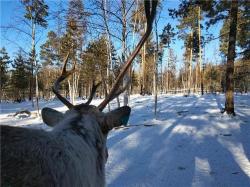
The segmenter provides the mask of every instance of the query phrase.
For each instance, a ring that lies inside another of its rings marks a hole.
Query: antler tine
[[[66,70],[66,66],[68,61],[69,56],[69,52],[68,52],[64,60],[64,62],[61,74],[57,80],[55,82],[52,88],[52,90],[54,93],[58,98],[61,102],[69,108],[71,108],[75,105],[72,104],[65,98],[59,93],[60,82],[61,82],[65,79],[75,71],[75,64],[74,62],[73,68],[69,71]]]
[[[83,104],[88,105],[91,103],[91,102],[95,94],[97,89],[101,83],[102,82],[100,82],[96,84],[95,85],[95,81],[93,81],[93,86],[92,87],[91,94],[87,102]]]
[[[146,31],[134,50],[131,55],[128,59],[126,63],[124,65],[113,86],[110,92],[103,102],[101,102],[98,107],[98,108],[101,112],[109,102],[116,97],[119,92],[119,94],[123,93],[119,91],[117,92],[119,85],[122,80],[122,79],[138,53],[149,36],[152,30],[152,26],[154,18],[156,14],[156,9],[158,1],[157,0],[153,0],[149,1],[150,0],[144,0],[144,4],[146,17],[147,21],[147,26]],[[126,89],[122,89],[123,91]]]

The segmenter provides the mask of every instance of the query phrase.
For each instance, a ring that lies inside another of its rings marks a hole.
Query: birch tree
[[[65,35],[65,40],[64,40],[69,48],[64,50],[70,50],[70,55],[73,66],[77,66],[76,69],[78,69],[80,60],[80,56],[82,52],[83,44],[83,40],[84,34],[86,30],[86,15],[84,11],[84,7],[82,1],[80,0],[72,0],[69,2],[69,6],[66,18],[67,20],[67,27]],[[77,95],[78,89],[79,75],[80,77],[79,71],[75,71],[72,75],[71,79],[68,80],[68,84],[71,102],[74,104],[75,102],[75,98]]]
[[[45,3],[44,0],[23,0],[21,1],[25,8],[26,12],[24,16],[26,19],[30,21],[31,35],[31,76],[31,87],[30,85],[31,92],[32,104],[34,107],[33,100],[33,77],[35,73],[35,77],[36,103],[37,110],[39,115],[39,105],[38,80],[38,69],[36,57],[36,45],[35,47],[36,39],[36,32],[37,26],[39,26],[45,28],[47,27],[47,23],[46,18],[48,15],[48,7]]]

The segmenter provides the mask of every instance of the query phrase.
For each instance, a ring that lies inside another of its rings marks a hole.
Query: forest
[[[27,100],[52,99],[54,96],[52,92],[52,86],[55,79],[59,74],[63,61],[68,51],[70,55],[71,66],[75,63],[76,71],[62,86],[63,94],[74,102],[76,97],[84,98],[89,97],[93,81],[103,81],[97,94],[100,97],[104,97],[112,85],[122,66],[135,46],[138,39],[145,31],[146,22],[143,5],[143,1],[89,1],[86,6],[82,0],[73,0],[68,2],[56,1],[51,7],[44,1],[34,1],[22,0],[19,5],[23,14],[19,14],[18,23],[9,23],[1,26],[2,40],[8,40],[17,49],[11,57],[5,46],[1,46],[1,101],[14,101],[19,102]],[[229,89],[233,92],[247,93],[250,81],[249,74],[250,67],[249,56],[249,1],[240,1],[235,5],[237,9],[234,15],[229,14],[232,7],[229,1],[210,1],[182,1],[176,9],[168,5],[168,1],[160,1],[157,8],[157,13],[152,32],[149,38],[143,46],[132,65],[123,81],[130,82],[125,94],[127,98],[130,94],[185,93],[224,93]],[[204,59],[205,45],[214,40],[218,40],[219,44],[218,55],[214,54],[214,59]],[[30,42],[30,47],[22,46],[22,41],[16,41],[8,36],[8,32],[17,32]],[[172,46],[175,40],[183,40],[183,54],[178,54]],[[219,22],[222,26],[219,31],[219,35],[205,34],[214,25]],[[230,35],[234,36],[234,41],[231,49],[228,48]],[[167,10],[170,17],[166,19],[160,15]],[[176,25],[171,25],[172,21],[176,19]],[[46,31],[46,36],[39,34]],[[41,36],[44,37],[41,44]],[[161,30],[158,28],[161,23]],[[227,55],[232,53],[232,57]]]
[[[111,122],[115,125],[101,129],[107,139],[107,148],[105,139],[105,151],[109,150],[105,173],[107,186],[248,186],[250,179],[250,126],[250,18],[250,0],[71,0],[15,0],[13,1],[1,1],[1,25],[0,64],[1,68],[0,79],[1,86],[0,99],[0,126],[10,125],[38,129],[46,132],[51,130],[49,122],[58,122],[57,117],[62,115],[55,112],[53,120],[45,116],[45,112],[60,111],[66,116],[72,109],[89,106],[96,106],[99,115],[93,119],[99,122],[103,110],[109,114],[120,116],[123,111],[127,116],[121,116],[122,126],[112,118]],[[6,139],[1,132],[1,140],[5,150],[11,149]],[[127,106],[129,111],[124,112]],[[89,105],[92,100],[94,104]]]

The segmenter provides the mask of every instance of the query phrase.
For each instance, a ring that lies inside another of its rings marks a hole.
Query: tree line
[[[57,8],[49,11],[49,6],[42,0],[20,0],[25,12],[23,19],[30,25],[29,35],[31,39],[31,50],[26,54],[21,47],[12,60],[3,46],[0,51],[1,73],[1,100],[20,101],[27,99],[32,101],[35,96],[38,109],[38,100],[42,98],[47,99],[53,98],[52,87],[54,81],[59,75],[63,60],[68,52],[71,65],[77,67],[73,75],[62,85],[63,95],[71,99],[72,104],[76,97],[84,98],[89,96],[94,82],[102,81],[101,87],[96,94],[100,97],[105,97],[119,72],[122,65],[129,56],[138,37],[145,32],[146,24],[142,2],[138,0],[128,1],[123,0],[115,6],[111,6],[112,1],[102,0],[90,0],[91,8],[85,7],[81,0],[70,0],[66,9],[62,5],[62,1],[58,1]],[[174,93],[183,92],[187,95],[191,93],[220,92],[226,93],[226,112],[234,114],[233,95],[234,90],[241,92],[247,92],[250,85],[249,71],[250,67],[249,52],[249,3],[245,1],[201,1],[195,0],[189,1],[183,0],[177,9],[169,9],[169,16],[179,21],[175,28],[169,23],[165,22],[165,26],[162,31],[158,31],[161,14],[163,1],[159,3],[157,16],[154,25],[154,30],[136,58],[134,63],[123,80],[124,84],[130,84],[124,95],[125,102],[129,95],[137,93],[143,94]],[[211,41],[219,38],[220,44],[219,52],[223,61],[208,61],[203,58],[205,46]],[[47,28],[49,15],[57,24],[57,28],[48,32],[46,40],[40,47],[36,46],[36,39],[37,28]],[[208,28],[219,22],[223,22],[219,37],[214,36],[206,37],[202,32],[204,27]],[[172,46],[176,39],[184,41],[184,50],[183,59],[180,63]],[[177,64],[181,64],[181,68],[177,68]]]

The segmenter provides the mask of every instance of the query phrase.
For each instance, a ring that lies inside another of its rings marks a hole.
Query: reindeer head
[[[47,125],[52,126],[67,126],[67,128],[79,129],[84,128],[88,128],[89,130],[92,128],[98,131],[102,134],[105,143],[106,143],[107,133],[115,127],[118,127],[122,125],[126,125],[128,121],[131,109],[127,106],[121,107],[110,112],[106,113],[102,112],[106,105],[112,100],[119,95],[125,90],[127,86],[121,88],[120,86],[119,86],[123,78],[129,67],[150,34],[152,29],[152,24],[156,13],[157,1],[144,1],[147,24],[147,29],[145,33],[123,67],[114,84],[110,92],[106,97],[104,101],[101,102],[99,106],[89,105],[100,83],[96,84],[96,86],[93,82],[93,86],[90,97],[87,102],[79,105],[73,105],[65,98],[59,93],[59,84],[71,74],[75,71],[75,65],[73,65],[73,68],[69,71],[66,70],[66,66],[69,56],[69,52],[65,59],[61,75],[55,82],[53,87],[53,91],[60,101],[64,103],[69,109],[65,114],[59,112],[55,110],[48,108],[44,108],[42,111],[42,116],[43,120]],[[79,119],[73,123],[71,121],[74,119]]]
[[[98,135],[99,140],[106,150],[106,140],[108,132],[114,128],[114,127],[118,127],[122,125],[126,125],[128,121],[131,109],[127,106],[121,107],[110,112],[106,113],[102,112],[105,106],[109,101],[105,100],[97,107],[90,104],[98,87],[101,83],[95,84],[93,81],[93,85],[92,89],[91,94],[87,102],[77,105],[72,104],[65,98],[59,93],[59,84],[70,75],[74,72],[75,66],[69,71],[66,70],[66,66],[68,61],[69,54],[68,53],[65,59],[61,75],[55,82],[52,90],[59,99],[62,102],[70,109],[65,112],[67,113],[62,113],[53,109],[49,108],[43,108],[42,112],[42,116],[43,120],[48,126],[55,127],[55,129],[69,129],[76,130],[78,134],[82,133],[84,134],[83,130],[90,132],[94,132],[92,134]],[[114,97],[122,92],[126,88],[123,88],[112,97]]]
[[[85,116],[92,117],[98,124],[103,133],[107,134],[109,130],[122,125],[126,125],[127,121],[128,121],[131,109],[127,106],[121,107],[111,112],[103,113],[102,111],[105,107],[109,101],[108,102],[106,98],[98,107],[90,104],[93,98],[98,87],[102,83],[95,84],[93,81],[93,85],[92,89],[91,94],[87,102],[77,105],[72,104],[65,98],[59,93],[59,84],[70,75],[74,72],[75,66],[69,71],[66,70],[66,65],[68,61],[69,53],[68,53],[65,59],[61,75],[56,81],[52,89],[55,94],[59,99],[63,103],[70,109],[64,114],[50,108],[43,108],[42,113],[42,117],[45,123],[50,126],[55,126],[61,122],[67,116],[74,113]],[[118,92],[114,94],[111,100],[122,92],[126,88],[121,88]]]

